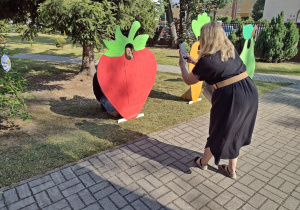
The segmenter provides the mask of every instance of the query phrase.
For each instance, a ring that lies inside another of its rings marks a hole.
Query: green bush
[[[257,51],[262,59],[267,62],[277,63],[282,61],[287,60],[293,57],[297,54],[297,49],[296,45],[299,40],[299,35],[295,25],[291,20],[285,27],[284,22],[284,15],[282,11],[277,17],[272,19],[270,24],[267,24],[265,31],[261,32],[258,38],[256,43],[256,47]]]
[[[57,48],[61,48],[60,47],[63,49],[64,44],[65,46],[66,40],[62,37],[58,37],[55,42]]]
[[[5,20],[0,20],[0,33],[7,33],[11,32],[11,25],[10,27],[9,21]]]
[[[235,30],[232,30],[228,37],[230,41],[231,41],[234,46],[236,45],[237,37],[234,31]]]
[[[21,76],[19,72],[13,69],[9,71],[4,70],[1,64],[0,69],[0,118],[10,117],[17,116],[24,120],[31,118],[27,110],[27,106],[24,99],[28,98],[28,94],[26,90],[26,80]],[[0,59],[4,54],[4,48],[0,46]]]

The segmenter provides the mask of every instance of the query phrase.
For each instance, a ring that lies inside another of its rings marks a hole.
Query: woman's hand
[[[199,60],[195,59],[189,55],[188,54],[186,58],[185,58],[188,63],[191,63],[195,65],[198,61]]]

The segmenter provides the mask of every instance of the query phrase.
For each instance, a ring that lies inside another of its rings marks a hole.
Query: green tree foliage
[[[253,12],[252,17],[254,21],[257,21],[263,17],[263,13],[265,4],[265,0],[257,0],[253,7]]]
[[[113,13],[116,8],[112,3],[106,0],[102,1],[102,3],[97,2],[93,2],[89,0],[76,0],[72,1],[56,0],[46,0],[39,8],[39,19],[44,27],[63,32],[71,39],[74,45],[79,44],[83,45],[83,51],[82,64],[80,72],[91,76],[95,72],[94,55],[94,46],[101,49],[101,44],[100,40],[109,38],[114,34],[115,24],[116,20]]]
[[[11,27],[8,20],[0,20],[0,33],[7,33],[11,32]]]
[[[64,44],[65,46],[66,41],[63,37],[59,37],[55,40],[55,44],[57,48],[62,48],[63,49]]]
[[[217,20],[219,20],[223,22],[225,24],[230,24],[230,23],[232,19],[230,16],[217,16]]]
[[[298,51],[296,45],[299,40],[299,37],[297,29],[294,23],[291,20],[285,27],[284,22],[284,15],[282,11],[276,18],[272,18],[271,23],[266,26],[265,31],[261,32],[257,40],[256,44],[256,48],[261,58],[266,61],[275,63],[290,59],[296,55]]]

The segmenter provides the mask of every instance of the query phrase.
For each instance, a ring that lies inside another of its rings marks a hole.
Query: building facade
[[[245,17],[247,16],[252,17],[253,11],[253,7],[257,0],[233,0],[233,2],[229,4],[224,8],[222,9],[218,9],[217,14],[219,16],[231,16],[232,18],[239,17]]]
[[[300,23],[300,0],[265,0],[265,5],[264,9],[263,18],[264,18],[270,21],[273,17],[277,17],[281,12],[282,10],[284,13],[284,21],[287,22],[290,20],[292,20],[296,23]]]

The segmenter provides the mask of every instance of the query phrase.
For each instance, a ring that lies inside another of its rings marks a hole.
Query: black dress
[[[209,147],[215,159],[215,164],[219,164],[220,159],[233,159],[239,157],[239,151],[241,147],[250,144],[256,118],[258,106],[258,94],[256,86],[250,77],[244,79],[230,85],[216,89],[212,96],[212,106],[210,116],[209,136],[207,140],[206,148]],[[228,61],[222,62],[220,51],[212,55],[203,57],[198,61],[193,70],[193,74],[201,81],[203,80],[212,85],[216,83],[230,78],[246,71],[246,66],[244,65],[237,52],[235,50],[235,59],[230,58]]]

